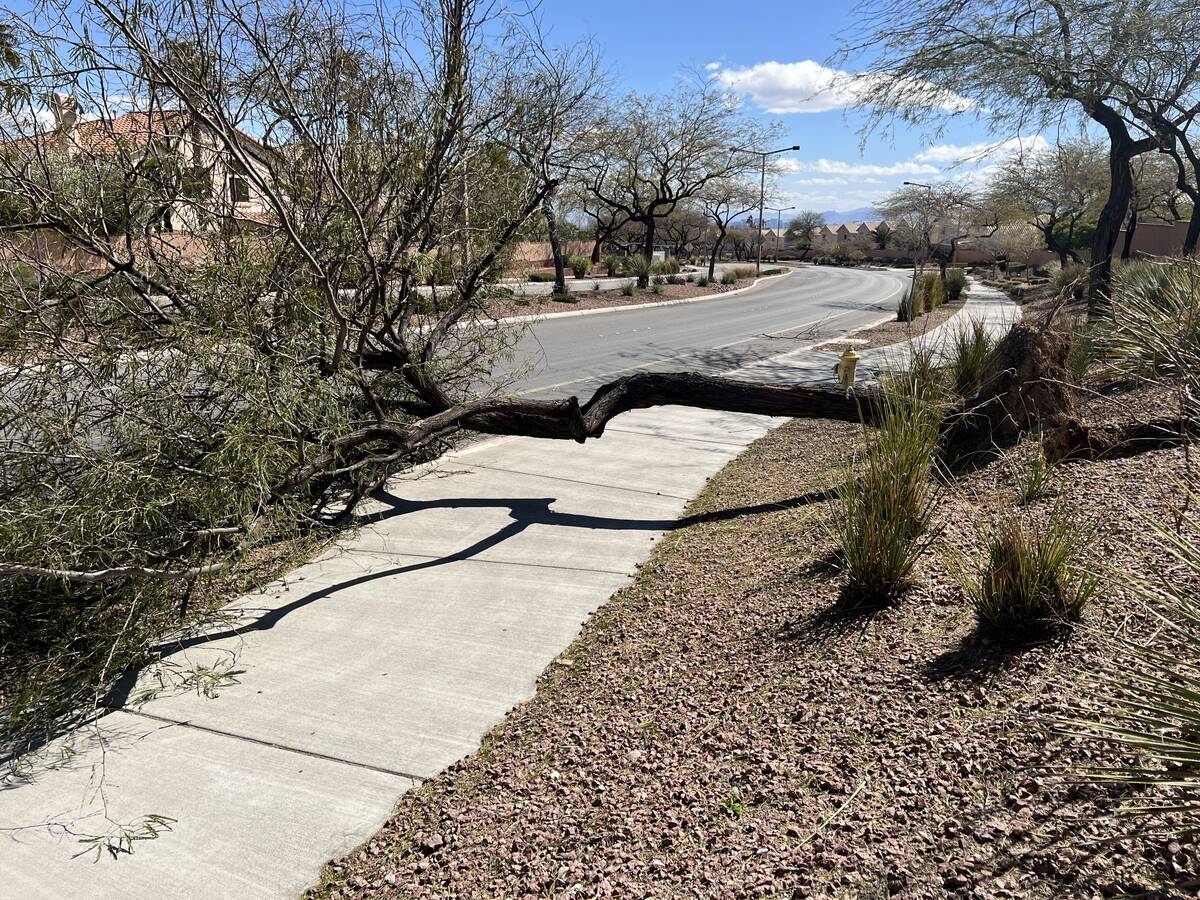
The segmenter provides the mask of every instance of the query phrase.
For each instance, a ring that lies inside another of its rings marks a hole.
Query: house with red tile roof
[[[234,223],[252,225],[272,222],[271,207],[256,182],[269,183],[271,150],[245,132],[236,133],[240,152],[234,156],[216,134],[183,110],[132,111],[121,115],[82,120],[75,98],[60,94],[52,97],[53,129],[0,143],[0,151],[19,160],[60,156],[70,160],[119,158],[135,172],[135,165],[150,156],[172,159],[181,174],[180,183],[188,188],[166,204],[159,226],[159,231],[201,231]]]

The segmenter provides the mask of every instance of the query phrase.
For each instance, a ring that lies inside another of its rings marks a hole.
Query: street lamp
[[[756,266],[756,275],[761,274],[762,250],[762,221],[765,210],[765,174],[767,157],[779,153],[800,150],[799,144],[770,151],[763,151],[746,148],[741,148],[734,146],[730,147],[730,153],[740,153],[755,154],[761,156],[760,201],[758,223],[758,250]]]
[[[766,211],[777,211],[777,225],[775,237],[775,262],[779,263],[780,236],[781,222],[781,215],[783,211],[789,211],[797,208],[793,206],[784,208],[765,207]]]

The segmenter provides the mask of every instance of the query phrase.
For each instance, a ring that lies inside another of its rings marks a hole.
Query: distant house
[[[237,132],[246,163],[231,154],[215,133],[183,111],[132,112],[114,117],[81,120],[77,103],[72,96],[59,94],[53,97],[54,130],[1,143],[0,151],[10,157],[47,158],[58,155],[70,160],[89,159],[101,161],[119,156],[128,167],[152,157],[175,164],[177,196],[167,199],[158,226],[160,231],[200,231],[234,222],[265,224],[271,220],[270,207],[256,186],[246,164],[255,168],[254,176],[268,184],[272,151],[248,134]]]

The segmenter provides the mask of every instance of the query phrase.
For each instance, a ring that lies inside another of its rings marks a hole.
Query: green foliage
[[[1015,477],[1017,491],[1016,502],[1021,505],[1029,504],[1045,495],[1054,466],[1045,456],[1041,435],[1039,433],[1034,441],[1030,454],[1016,470]]]
[[[696,279],[696,284],[700,287],[707,287],[710,283],[709,279],[707,275],[702,275]]]
[[[527,280],[532,283],[541,283],[552,282],[556,279],[554,273],[532,272],[527,275]]]
[[[654,287],[660,287],[664,284],[666,280],[663,275],[655,275],[652,280]]]
[[[656,274],[663,275],[678,274],[681,270],[681,266],[678,260],[673,257],[667,257],[663,260],[654,262],[652,266],[652,271]]]
[[[721,276],[720,283],[723,285],[735,285],[737,282],[737,276],[731,271],[724,271]]]
[[[917,285],[917,301],[914,306],[914,310],[920,315],[934,311],[944,300],[944,289],[940,276],[936,273],[925,273],[919,277]]]
[[[1080,263],[1073,263],[1059,269],[1052,277],[1051,283],[1056,293],[1060,295],[1068,294],[1077,299],[1082,299],[1087,288],[1088,268]]]
[[[1079,559],[1086,542],[1085,534],[1059,510],[1047,524],[1040,526],[1023,524],[1014,518],[1007,519],[999,525],[988,546],[988,557],[978,577],[965,585],[974,603],[977,620],[981,629],[1002,640],[1019,640],[1080,619],[1097,586],[1097,578],[1081,569]]]
[[[591,267],[591,259],[585,256],[573,255],[568,258],[568,265],[571,270],[575,278],[580,279],[585,278],[588,274]]]
[[[1170,380],[1183,384],[1187,398],[1200,398],[1200,260],[1189,258],[1155,262],[1127,264],[1116,267],[1112,297],[1112,319],[1103,332],[1094,332],[1091,337],[1105,357],[1126,374],[1133,377]]]
[[[668,275],[665,281],[669,284],[676,285],[685,283],[685,279],[679,275]]]
[[[851,605],[877,606],[896,598],[905,589],[913,568],[925,546],[924,538],[931,522],[934,498],[929,475],[938,444],[940,415],[936,406],[925,399],[915,380],[894,383],[886,389],[876,429],[868,434],[866,449],[847,469],[845,482],[837,491],[843,507],[835,521],[834,528],[847,581],[842,594]]]
[[[951,302],[956,301],[961,297],[968,286],[966,274],[962,268],[948,268],[946,272],[945,282],[944,287],[947,300]]]
[[[979,391],[985,361],[995,347],[995,343],[982,322],[972,319],[968,326],[957,329],[953,334],[947,366],[951,387],[958,396],[968,398],[975,396]]]
[[[603,264],[606,269],[609,276],[614,277],[618,276],[622,271],[624,266],[624,257],[617,255],[609,255],[604,257]]]
[[[632,282],[624,284],[621,290],[622,295],[629,297],[634,296],[636,288],[635,284]]]
[[[644,287],[648,285],[650,276],[652,272],[652,265],[651,261],[641,254],[635,254],[626,258],[626,270],[628,274],[637,278],[638,287]]]
[[[1101,341],[1097,341],[1097,336],[1104,333],[1104,324],[1100,322],[1090,322],[1082,317],[1072,323],[1070,329],[1070,346],[1067,359],[1067,366],[1077,384],[1083,384],[1092,365],[1099,357]]]
[[[1184,514],[1178,529],[1156,521],[1150,526],[1173,558],[1170,578],[1124,575],[1123,584],[1144,604],[1156,633],[1153,640],[1112,637],[1112,650],[1099,671],[1091,674],[1079,694],[1078,718],[1061,724],[1070,736],[1084,739],[1107,758],[1117,755],[1116,765],[1084,770],[1081,774],[1101,784],[1121,784],[1140,787],[1138,803],[1118,809],[1123,815],[1155,820],[1166,812],[1183,814],[1166,823],[1171,834],[1191,829],[1200,810],[1200,597],[1194,587],[1200,580],[1200,543],[1197,539],[1197,521]]]

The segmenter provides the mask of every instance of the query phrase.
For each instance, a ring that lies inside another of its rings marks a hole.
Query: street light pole
[[[777,212],[777,225],[775,237],[775,262],[778,263],[779,259],[781,220],[781,215],[783,211],[795,210],[796,206],[783,208],[766,207],[767,210]]]
[[[768,151],[755,150],[746,148],[730,147],[730,152],[737,153],[758,154],[761,158],[760,191],[760,198],[758,224],[758,249],[756,267],[756,275],[761,274],[762,252],[762,223],[765,210],[765,174],[767,157],[779,153],[800,150],[799,145]]]

